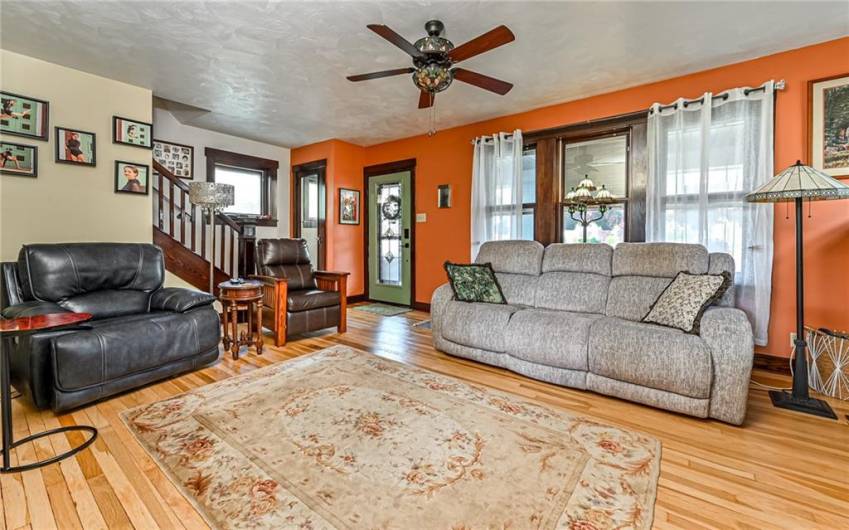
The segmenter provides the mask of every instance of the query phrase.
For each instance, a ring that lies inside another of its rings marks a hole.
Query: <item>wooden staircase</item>
[[[166,270],[199,289],[206,291],[209,287],[209,261],[214,261],[214,285],[236,276],[244,277],[253,273],[252,260],[247,253],[253,251],[253,238],[244,237],[242,226],[226,215],[221,213],[215,215],[212,233],[214,238],[215,252],[213,257],[209,230],[210,218],[189,202],[189,187],[186,181],[176,176],[158,162],[154,161],[153,242],[163,250]]]

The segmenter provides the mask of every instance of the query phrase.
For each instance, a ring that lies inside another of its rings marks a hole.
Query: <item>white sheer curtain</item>
[[[664,241],[702,243],[712,252],[728,252],[734,256],[736,267],[735,279],[737,306],[746,311],[752,321],[756,345],[766,345],[769,322],[773,249],[773,208],[744,202],[746,194],[773,177],[773,147],[774,85],[771,80],[758,89],[740,88],[715,95],[705,92],[701,103],[680,99],[668,108],[655,104],[650,111],[648,124],[649,179],[647,185],[646,237],[648,241]]]
[[[503,132],[492,136],[478,137],[474,142],[471,207],[472,212],[471,227],[471,258],[474,260],[482,243],[493,240],[521,239],[523,203],[522,190],[522,160],[523,146],[521,130],[516,129],[512,134]]]

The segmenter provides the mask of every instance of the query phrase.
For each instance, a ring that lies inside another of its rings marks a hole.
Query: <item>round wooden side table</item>
[[[247,280],[239,283],[228,281],[219,284],[219,299],[222,304],[223,312],[223,343],[225,350],[231,350],[233,360],[239,359],[239,351],[241,346],[255,346],[258,355],[262,354],[263,343],[262,336],[262,308],[263,290],[261,281]],[[239,311],[247,311],[247,330],[239,334],[238,329],[238,317]]]
[[[0,473],[21,472],[37,468],[63,460],[83,450],[94,442],[98,434],[97,429],[86,425],[66,426],[30,435],[17,441],[13,440],[12,425],[10,370],[9,354],[6,350],[6,341],[1,339],[26,335],[49,329],[56,330],[69,327],[91,319],[93,315],[86,313],[60,313],[0,320],[0,398],[2,402],[2,465]],[[10,449],[46,436],[75,431],[89,434],[88,439],[71,449],[50,458],[18,466],[11,466]]]

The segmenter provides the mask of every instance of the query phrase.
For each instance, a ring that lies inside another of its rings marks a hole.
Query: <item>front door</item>
[[[412,204],[411,175],[409,171],[369,177],[368,194],[369,206],[368,210],[369,244],[368,249],[369,299],[408,306],[411,302],[411,240]]]

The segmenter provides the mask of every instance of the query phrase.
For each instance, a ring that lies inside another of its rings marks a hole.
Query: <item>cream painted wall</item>
[[[147,165],[151,165],[151,151],[112,143],[112,116],[117,115],[151,123],[152,113],[152,94],[150,90],[93,75],[0,49],[0,86],[3,90],[49,101],[49,140],[45,142],[17,136],[4,136],[7,141],[38,146],[38,177],[34,178],[0,175],[0,260],[15,260],[23,243],[87,241],[151,242],[152,196],[132,195],[114,192],[114,160],[124,160]],[[96,167],[55,164],[55,129],[56,125],[96,133]]]
[[[277,227],[257,227],[257,238],[288,237],[289,231],[290,188],[288,171],[290,163],[290,149],[182,124],[167,109],[153,108],[154,135],[156,139],[194,146],[194,180],[206,181],[206,161],[203,149],[207,147],[279,161],[277,189],[277,213],[278,223]]]

